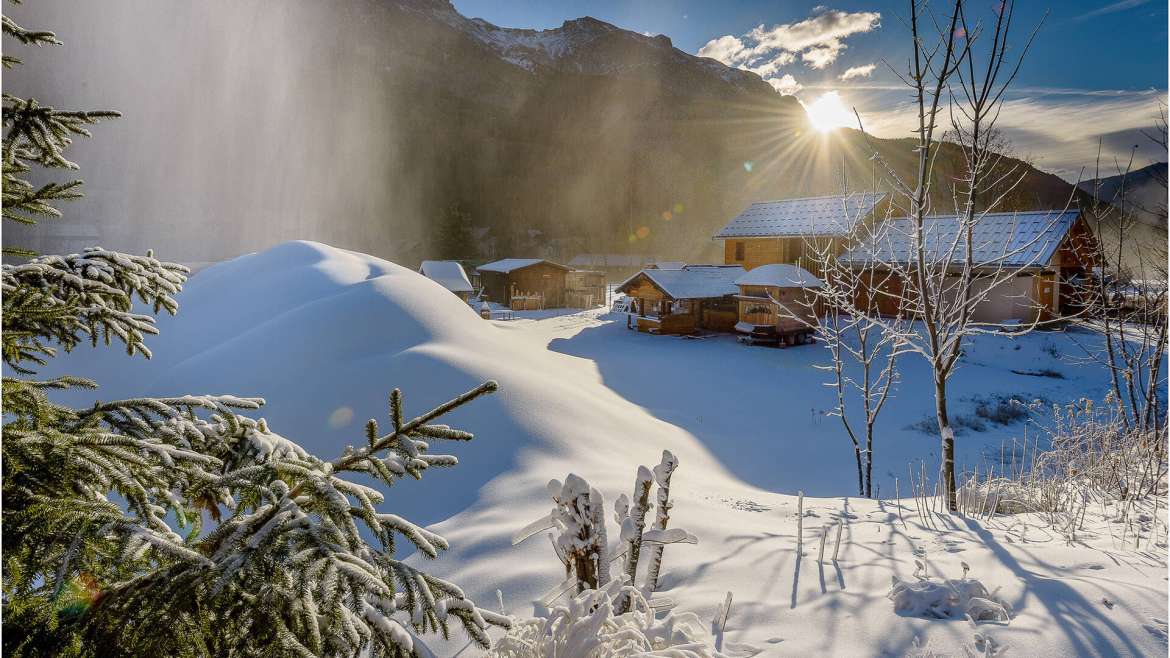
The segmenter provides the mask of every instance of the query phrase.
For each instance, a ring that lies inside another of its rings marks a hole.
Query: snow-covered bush
[[[721,658],[722,654],[712,648],[713,640],[707,628],[696,614],[688,612],[670,613],[660,620],[656,618],[646,599],[636,588],[624,586],[615,580],[601,590],[587,590],[574,596],[563,605],[554,607],[537,616],[513,620],[511,628],[504,637],[496,641],[488,656],[492,658],[624,658],[632,656],[651,658]],[[614,600],[624,596],[629,596],[634,604],[628,612],[616,614]]]
[[[960,507],[964,513],[989,518],[996,514],[1033,514],[1042,523],[1063,535],[1071,542],[1082,527],[1090,504],[1115,505],[1117,520],[1125,524],[1121,538],[1124,545],[1131,538],[1136,548],[1157,535],[1156,528],[1144,528],[1132,522],[1145,517],[1158,517],[1157,511],[1166,506],[1168,468],[1165,429],[1143,429],[1128,423],[1112,398],[1107,397],[1102,405],[1085,399],[1062,406],[1053,406],[1049,419],[1036,421],[1038,436],[1024,444],[1022,452],[1013,444],[1011,461],[987,472],[967,474],[960,489]]]
[[[565,566],[567,578],[574,581],[577,592],[605,587],[611,581],[610,560],[623,556],[623,566],[616,579],[621,583],[634,585],[643,544],[649,544],[650,558],[642,591],[648,598],[655,591],[661,567],[664,545],[676,543],[696,543],[697,539],[686,530],[668,527],[671,506],[669,492],[671,475],[678,465],[678,459],[668,451],[663,451],[662,461],[652,470],[642,465],[638,468],[634,489],[634,505],[623,493],[615,502],[615,519],[620,527],[618,547],[612,549],[608,544],[603,495],[577,474],[571,474],[562,482],[553,478],[546,486],[555,505],[549,514],[529,524],[514,536],[513,544],[519,543],[546,529],[556,530],[551,538],[558,557]],[[648,502],[652,479],[658,485],[656,518],[651,529],[645,529],[645,516],[653,505]],[[620,610],[629,603],[622,597],[618,597]]]
[[[974,622],[996,622],[1009,623],[1012,612],[1010,604],[997,596],[998,590],[990,591],[977,579],[967,578],[965,567],[962,579],[950,579],[934,580],[924,577],[909,581],[893,576],[891,589],[887,596],[894,604],[895,612],[903,615],[941,619],[957,619],[966,618]]]
[[[616,547],[609,547],[602,494],[581,477],[572,473],[563,481],[551,480],[547,487],[555,506],[549,513],[518,532],[512,543],[518,543],[548,528],[556,531],[549,536],[560,560],[565,566],[567,579],[554,601],[570,591],[576,592],[564,605],[539,610],[535,617],[512,619],[510,630],[502,640],[496,642],[490,655],[499,658],[605,658],[632,655],[677,658],[713,658],[721,655],[713,649],[709,632],[694,613],[672,613],[657,621],[648,601],[656,587],[665,543],[696,543],[696,538],[682,528],[668,528],[670,505],[669,489],[671,477],[679,462],[671,452],[664,450],[661,462],[653,469],[640,465],[636,474],[632,500],[623,494],[614,502],[615,520],[621,528]],[[644,545],[651,555],[643,587],[634,586]],[[651,487],[657,483],[657,513],[651,528],[646,528],[645,516],[655,504],[649,502]],[[620,572],[612,576],[608,563],[622,556],[623,560]]]

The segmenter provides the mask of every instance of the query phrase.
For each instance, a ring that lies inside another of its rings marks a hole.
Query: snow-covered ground
[[[513,321],[486,321],[436,283],[387,261],[301,241],[209,267],[192,278],[180,296],[180,316],[160,319],[151,362],[130,359],[113,349],[83,349],[56,361],[48,374],[67,372],[97,379],[102,399],[144,394],[223,393],[266,397],[263,414],[276,429],[324,458],[361,441],[364,419],[385,417],[388,390],[403,387],[408,414],[422,411],[489,378],[499,380],[500,392],[460,409],[445,421],[477,434],[472,442],[443,448],[459,456],[460,465],[388,491],[386,508],[437,528],[453,547],[427,568],[456,581],[483,605],[491,605],[500,589],[508,613],[529,614],[532,602],[563,580],[563,569],[542,537],[512,547],[511,534],[552,507],[544,484],[575,471],[612,499],[631,489],[637,464],[654,464],[667,448],[682,462],[672,481],[672,523],[699,536],[698,546],[668,546],[661,594],[709,619],[729,590],[734,596],[723,649],[731,655],[899,656],[914,652],[916,641],[941,655],[961,655],[975,634],[969,623],[900,616],[887,596],[893,576],[910,579],[924,550],[929,573],[959,579],[962,565],[1011,604],[1016,616],[1008,625],[981,624],[979,629],[1018,656],[1166,655],[1167,579],[1165,552],[1123,548],[1113,527],[1096,511],[1076,544],[1012,517],[985,522],[938,516],[939,531],[923,529],[912,502],[859,500],[851,449],[837,419],[826,415],[833,398],[815,364],[827,356],[817,345],[786,349],[748,348],[723,335],[695,340],[637,334],[599,311],[522,313]],[[974,409],[981,401],[1014,394],[1056,402],[1104,396],[1106,372],[1074,360],[1096,335],[1075,331],[984,337],[974,342],[953,382],[956,413],[979,425]],[[885,499],[914,459],[935,463],[936,439],[913,427],[933,412],[924,364],[911,357],[903,361],[902,382],[881,423],[875,472]],[[959,436],[959,461],[971,466],[998,455],[1002,442],[1022,433],[1024,426],[984,424]],[[825,523],[845,521],[839,561],[818,563],[816,542]],[[796,491],[805,491],[804,553],[796,556]],[[440,656],[459,651],[461,641],[439,648]]]

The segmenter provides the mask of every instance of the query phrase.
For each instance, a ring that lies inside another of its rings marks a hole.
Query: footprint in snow
[[[1167,621],[1155,618],[1152,618],[1152,624],[1146,624],[1142,626],[1152,635],[1164,644],[1168,644],[1168,630]]]

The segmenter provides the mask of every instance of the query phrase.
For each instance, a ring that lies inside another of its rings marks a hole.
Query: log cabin
[[[646,268],[620,284],[616,290],[630,297],[632,306],[631,313],[636,319],[636,329],[651,333],[682,335],[690,334],[701,328],[716,331],[732,331],[738,318],[735,296],[739,291],[734,281],[746,272],[739,265],[687,265],[678,269]]]
[[[467,276],[465,271],[460,263],[456,261],[444,261],[428,260],[421,263],[419,273],[443,286],[466,302],[474,292],[472,285]]]
[[[570,271],[569,267],[544,259],[529,259],[509,258],[482,265],[477,268],[485,294],[490,301],[512,307],[514,298],[523,298],[525,302],[539,300],[539,308],[559,308],[565,305],[566,273]]]
[[[808,342],[816,322],[817,312],[816,298],[810,291],[823,286],[823,282],[803,268],[790,264],[767,264],[755,268],[736,279],[738,308],[738,321],[735,326],[741,341],[750,344],[767,344],[796,345]]]
[[[975,223],[973,232],[975,292],[987,297],[974,308],[973,320],[984,323],[1045,322],[1061,317],[1079,298],[1077,287],[1097,264],[1096,237],[1077,209],[985,214]],[[872,283],[858,291],[855,302],[860,308],[875,307],[881,315],[893,316],[899,313],[898,300],[904,293],[905,285],[895,272],[905,270],[912,256],[911,237],[914,226],[910,218],[889,219],[888,229],[868,238],[839,257],[840,262],[855,269],[864,269],[862,278]],[[926,258],[937,267],[951,254],[952,263],[946,266],[957,273],[965,259],[964,241],[957,238],[961,223],[954,215],[927,216],[924,222]],[[992,275],[1007,271],[1016,273],[1014,277],[987,291]]]
[[[842,253],[845,239],[849,237],[860,222],[869,220],[886,197],[886,193],[853,193],[855,194],[811,197],[754,203],[733,219],[712,237],[724,242],[724,263],[742,265],[747,271],[763,265],[778,263],[794,264],[812,270],[819,269],[809,260],[807,240],[826,241],[834,256]]]

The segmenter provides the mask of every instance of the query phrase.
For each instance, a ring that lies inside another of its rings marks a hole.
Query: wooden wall
[[[758,325],[774,325],[780,334],[807,329],[809,325],[816,323],[815,310],[807,305],[812,302],[811,293],[801,288],[783,288],[775,286],[741,286],[741,291],[744,296],[756,297],[760,299],[739,299],[739,320]],[[783,306],[784,310],[778,309],[770,299],[774,299]]]
[[[531,292],[544,294],[546,308],[558,308],[564,305],[565,280],[566,270],[547,263],[541,263],[507,273],[481,271],[481,278],[485,291],[490,301],[506,305],[510,303],[513,289],[519,293]]]
[[[606,297],[606,273],[597,271],[571,271],[566,273],[566,283],[565,302],[566,306],[576,308],[586,308],[601,305],[605,305],[608,301]]]
[[[810,256],[814,255],[802,237],[782,238],[758,238],[724,239],[724,252],[725,264],[742,265],[747,271],[762,265],[780,263],[800,265],[815,275],[820,276],[819,268]],[[823,238],[825,244],[830,247],[834,255],[840,255],[840,240]],[[737,245],[742,245],[743,259],[736,259]]]

